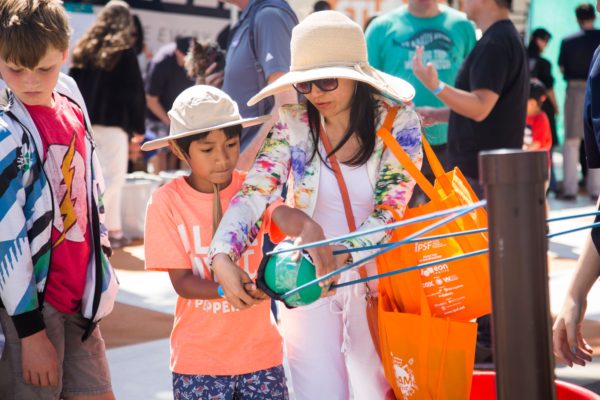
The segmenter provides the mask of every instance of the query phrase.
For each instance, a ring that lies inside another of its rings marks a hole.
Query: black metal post
[[[545,195],[545,182],[548,177],[547,154],[543,151],[499,150],[479,153],[480,182],[484,185],[489,219],[490,270],[493,306],[492,326],[498,400],[555,400],[554,373],[554,359],[552,355],[551,324],[549,301],[547,253],[547,233]]]

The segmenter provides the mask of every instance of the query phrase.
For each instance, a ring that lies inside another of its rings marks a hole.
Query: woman
[[[125,181],[128,164],[128,150],[138,151],[145,130],[144,123],[146,108],[144,86],[135,51],[132,47],[131,35],[133,28],[133,22],[128,4],[119,0],[111,0],[100,12],[96,21],[75,46],[72,57],[72,67],[69,73],[76,81],[83,95],[90,117],[106,187],[103,201],[106,209],[106,225],[113,248],[121,247],[130,241],[122,233],[121,210],[121,194]]]
[[[280,108],[280,118],[267,138],[239,194],[232,201],[213,239],[210,252],[212,268],[222,286],[228,301],[237,308],[246,308],[258,302],[249,276],[235,264],[254,235],[266,208],[277,202],[284,184],[288,185],[287,206],[279,206],[272,212],[272,220],[283,233],[296,239],[296,243],[307,243],[348,233],[353,223],[361,231],[393,222],[392,213],[384,207],[395,209],[401,216],[409,200],[415,183],[376,135],[389,112],[398,106],[391,132],[419,168],[422,161],[419,118],[414,111],[389,99],[408,101],[414,96],[414,90],[408,83],[380,72],[368,65],[365,42],[361,27],[339,12],[323,11],[309,16],[293,29],[291,42],[292,64],[290,71],[250,100],[249,104],[292,87],[305,96],[305,104],[287,105]],[[297,399],[349,399],[351,386],[354,399],[383,399],[389,389],[369,331],[365,310],[367,293],[376,294],[376,286],[361,284],[340,290],[305,307],[281,310],[281,327],[286,343],[294,390]],[[382,232],[310,250],[319,277],[349,261],[362,259],[369,252],[333,256],[332,249],[350,249],[388,241],[390,232]],[[334,163],[332,155],[338,160],[351,203],[352,218],[347,218],[340,187],[333,171]],[[358,278],[358,271],[348,271],[340,279],[346,281]],[[375,264],[366,264],[369,274],[375,274]]]
[[[547,88],[546,96],[547,100],[542,104],[542,109],[548,117],[552,134],[552,147],[558,145],[558,141],[555,117],[559,110],[553,88],[554,80],[551,69],[551,65],[549,61],[541,56],[548,43],[552,36],[548,31],[543,28],[537,28],[532,32],[529,44],[527,50],[531,77],[539,79]],[[551,173],[549,190],[557,193],[556,180],[553,165],[551,165]]]

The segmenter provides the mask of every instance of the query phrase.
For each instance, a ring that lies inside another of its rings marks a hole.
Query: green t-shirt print
[[[369,61],[372,66],[385,72],[404,79],[412,84],[416,90],[414,101],[415,106],[443,107],[443,103],[417,79],[412,70],[412,61],[417,46],[424,46],[423,59],[425,63],[431,62],[437,69],[441,80],[453,86],[460,66],[476,43],[474,24],[467,20],[464,14],[450,7],[440,6],[440,14],[431,18],[418,18],[409,13],[407,7],[403,6],[374,20],[366,33]],[[430,143],[434,145],[447,143],[447,123],[425,128],[425,134]]]

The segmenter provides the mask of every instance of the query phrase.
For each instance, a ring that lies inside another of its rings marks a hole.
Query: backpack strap
[[[293,20],[295,25],[299,23],[296,15],[289,5],[285,0],[258,0],[249,7],[247,19],[249,17],[249,38],[250,48],[258,78],[260,90],[267,85],[267,78],[261,63],[258,57],[255,30],[255,18],[257,13],[261,10],[268,7],[276,8],[288,14]],[[270,97],[262,100],[257,104],[259,115],[265,115],[270,112],[274,104],[274,100]]]

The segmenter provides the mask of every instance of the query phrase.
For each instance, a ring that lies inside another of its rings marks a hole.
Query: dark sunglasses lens
[[[312,83],[310,82],[301,82],[293,85],[296,90],[300,93],[302,94],[306,94],[310,93],[312,87]]]
[[[332,91],[338,88],[338,80],[335,78],[325,78],[327,79],[322,79],[315,81],[316,86],[319,87],[320,90],[325,91]]]

